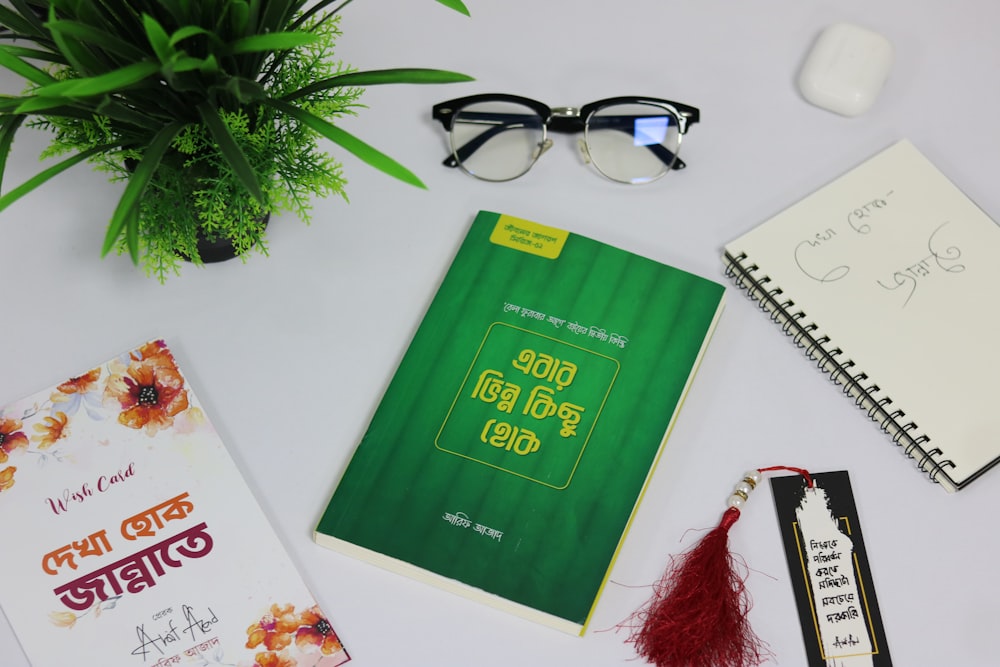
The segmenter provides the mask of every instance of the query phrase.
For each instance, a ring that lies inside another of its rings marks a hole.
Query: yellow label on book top
[[[489,238],[492,243],[551,259],[556,259],[560,254],[568,236],[569,232],[530,221],[501,214]]]

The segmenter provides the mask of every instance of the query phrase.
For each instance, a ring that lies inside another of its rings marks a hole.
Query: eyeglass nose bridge
[[[553,132],[571,134],[577,133],[583,131],[585,124],[580,108],[572,107],[557,107],[552,109],[551,115],[547,124],[549,130]]]

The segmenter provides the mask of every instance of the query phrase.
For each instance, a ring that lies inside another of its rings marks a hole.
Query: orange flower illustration
[[[255,656],[255,663],[260,667],[294,667],[298,664],[296,660],[288,656],[285,652],[277,653],[268,651],[259,653]]]
[[[101,369],[97,368],[90,371],[83,375],[72,378],[56,387],[57,391],[63,394],[75,394],[86,393],[95,389],[98,380],[101,374]]]
[[[43,423],[34,424],[33,428],[39,435],[33,435],[30,439],[38,444],[38,449],[46,449],[52,446],[60,439],[67,435],[68,416],[61,411],[52,416],[42,418]]]
[[[259,622],[249,627],[247,631],[248,637],[246,647],[252,649],[262,645],[270,651],[277,651],[285,648],[290,645],[293,633],[298,629],[301,624],[298,617],[294,612],[294,605],[281,606],[273,604],[269,613],[264,616]]]
[[[98,382],[102,372],[98,367],[82,375],[70,379],[57,386],[55,391],[51,394],[50,399],[53,404],[53,412],[57,408],[68,416],[75,415],[82,405],[93,418],[100,407],[100,403],[97,392],[99,391]]]
[[[163,341],[157,340],[145,344],[132,352],[131,357],[138,361],[145,361],[159,365],[163,365],[176,370],[175,360]]]
[[[16,472],[17,468],[13,466],[8,466],[8,467],[0,471],[0,492],[10,489],[14,484],[14,473]]]
[[[0,418],[0,463],[7,462],[9,454],[18,449],[24,449],[28,447],[28,438],[20,430],[23,425],[20,420],[8,418]]]
[[[74,626],[78,618],[75,613],[64,611],[57,611],[49,613],[50,622],[58,627],[71,628]]]
[[[134,429],[145,429],[147,434],[152,436],[161,429],[172,426],[174,416],[187,409],[189,404],[183,378],[165,353],[159,356],[131,363],[123,373],[110,378],[105,390],[105,396],[118,402],[122,410],[118,418],[119,423]]]
[[[301,626],[296,633],[296,643],[299,648],[305,649],[311,646],[318,646],[324,655],[331,655],[341,650],[342,645],[331,624],[322,614],[318,606],[302,612],[299,617]]]

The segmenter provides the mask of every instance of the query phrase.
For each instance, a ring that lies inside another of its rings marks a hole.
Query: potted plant
[[[390,83],[443,83],[471,80],[465,75],[440,70],[400,69],[360,72],[334,58],[334,47],[340,32],[340,10],[351,1],[261,0],[13,0],[0,6],[0,65],[27,81],[26,93],[0,97],[0,179],[17,130],[26,126],[51,131],[53,138],[42,157],[59,157],[53,165],[0,196],[0,210],[57,174],[85,160],[126,183],[108,224],[101,253],[124,252],[162,282],[186,260],[198,263],[219,259],[211,244],[226,246],[230,256],[244,256],[255,247],[266,254],[264,231],[270,214],[288,210],[308,223],[311,197],[345,193],[340,164],[318,146],[322,136],[391,176],[423,188],[419,179],[402,165],[335,125],[336,118],[355,113],[363,86]],[[469,14],[461,0],[437,0],[452,9]]]

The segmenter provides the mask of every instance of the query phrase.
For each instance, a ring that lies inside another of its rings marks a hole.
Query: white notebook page
[[[1000,457],[1000,412],[996,405],[1000,358],[996,348],[1000,327],[1000,227],[908,142],[904,139],[727,245],[725,251],[745,267],[755,265],[754,277],[769,276],[768,289],[781,288],[780,300],[795,301],[785,309],[806,314],[799,323],[816,323],[816,334],[830,337],[825,349],[842,348],[838,361],[853,360],[852,374],[863,371],[880,390],[875,396],[892,399],[890,410],[903,410],[907,414],[897,421],[916,423],[916,431],[930,438],[922,450],[935,456],[934,475],[951,491],[972,479]]]

